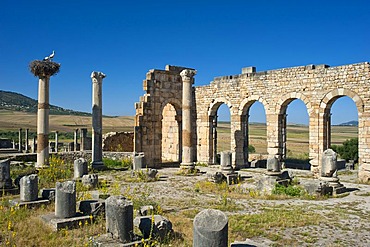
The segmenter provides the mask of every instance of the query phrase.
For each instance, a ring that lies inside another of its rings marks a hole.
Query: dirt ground
[[[207,208],[216,208],[225,212],[232,221],[229,225],[229,242],[244,240],[248,238],[258,246],[370,246],[370,185],[366,185],[357,183],[357,171],[345,171],[339,172],[340,180],[350,191],[336,197],[332,197],[316,199],[296,198],[271,198],[260,195],[255,195],[255,189],[259,179],[264,175],[265,169],[244,169],[238,173],[244,178],[241,184],[231,185],[232,190],[218,191],[212,192],[212,183],[208,182],[207,173],[218,171],[219,167],[198,167],[202,174],[195,176],[187,176],[179,175],[179,168],[164,168],[159,170],[159,181],[146,183],[129,181],[131,171],[107,173],[99,176],[108,180],[119,182],[122,193],[134,194],[144,200],[154,201],[160,205],[164,214],[171,219],[175,231],[183,235],[184,240],[179,246],[191,246],[192,232],[191,228],[193,217],[201,210]],[[281,219],[271,219],[271,223],[261,222],[246,222],[244,216],[261,215],[261,219],[266,214],[262,212],[274,212],[273,217],[279,217],[281,211]],[[312,180],[309,171],[295,170],[289,170],[297,180],[301,182]],[[253,227],[264,229],[264,233],[255,233]],[[287,224],[291,217],[295,218],[292,224]],[[238,232],[237,227],[245,230]]]

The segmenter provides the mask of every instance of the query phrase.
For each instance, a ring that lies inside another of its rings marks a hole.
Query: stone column
[[[20,128],[19,131],[19,139],[18,144],[19,142],[18,151],[21,152],[22,152],[22,128]]]
[[[226,215],[222,211],[211,209],[205,209],[196,215],[193,222],[193,247],[228,247],[228,219]]]
[[[243,164],[249,166],[249,145],[249,114],[247,114],[241,116],[242,131],[243,143]]]
[[[76,215],[76,183],[73,181],[67,181],[65,182],[57,182],[56,184],[55,205],[55,216],[58,218],[68,218],[72,217]]]
[[[28,145],[29,147],[29,129],[27,128],[25,132],[25,151],[27,154],[29,150]]]
[[[76,179],[80,178],[84,175],[88,174],[88,167],[87,162],[84,158],[81,158],[74,160],[74,178]]]
[[[215,166],[218,162],[217,161],[217,116],[213,116],[212,123],[212,133],[213,145],[212,143],[213,147],[213,163]]]
[[[193,98],[192,94],[193,90],[192,84],[194,83],[194,78],[193,78],[197,71],[189,69],[185,69],[179,74],[182,78],[183,87],[182,88],[183,91],[182,96],[182,158],[181,169],[189,169],[191,170],[195,168],[195,165],[193,160],[194,154],[193,156],[192,131],[192,112]]]
[[[55,131],[55,152],[58,152],[58,143],[59,145],[58,140],[58,131]]]
[[[78,151],[77,144],[78,146],[78,129],[75,129],[74,134],[74,150],[75,152]]]
[[[0,160],[0,189],[9,189],[13,187],[12,184],[12,180],[10,176],[10,160],[8,159],[4,160]]]
[[[87,129],[85,128],[81,128],[80,131],[80,151],[85,151],[87,149],[86,145],[87,133]]]
[[[39,77],[38,100],[37,126],[37,162],[36,167],[41,168],[49,165],[49,141],[48,137],[49,131],[49,86],[50,76]]]
[[[52,60],[55,54],[54,52],[49,56],[41,60],[35,60],[31,62],[29,66],[31,71],[35,76],[39,78],[38,93],[38,102],[37,125],[37,161],[36,168],[41,168],[49,165],[49,149],[48,145],[49,139],[48,140],[49,128],[49,85],[50,77],[59,72],[60,64],[53,62]]]
[[[30,201],[36,201],[38,198],[38,178],[37,174],[30,174],[32,175],[25,176],[20,179],[20,200],[23,201],[27,202]]]
[[[35,153],[36,149],[36,136],[34,136],[33,139],[32,145],[31,149],[32,153]]]
[[[281,146],[280,155],[280,160],[284,160],[286,159],[287,151],[286,147],[287,137],[287,126],[286,124],[287,114],[279,114],[279,132],[280,136],[279,137],[279,141]]]
[[[111,234],[112,237],[120,240],[124,243],[132,242],[133,230],[133,203],[122,196],[112,196],[105,200],[106,224],[106,231]]]
[[[92,92],[92,150],[92,169],[103,169],[105,168],[104,164],[102,160],[102,82],[106,75],[101,72],[92,72],[91,76],[93,85]]]

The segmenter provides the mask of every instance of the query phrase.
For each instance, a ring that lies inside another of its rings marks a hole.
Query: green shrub
[[[103,162],[106,167],[113,169],[118,169],[122,168],[124,169],[128,169],[132,168],[132,160],[129,158],[124,158],[120,160],[105,158],[103,158]]]
[[[248,145],[248,152],[251,153],[255,153],[256,151],[254,146],[252,145]]]
[[[357,160],[358,158],[358,138],[350,138],[352,139],[348,139],[341,145],[332,145],[331,147],[335,152],[339,154],[342,159],[349,160]]]
[[[286,186],[276,183],[274,189],[272,190],[272,194],[279,195],[286,195],[296,197],[300,196],[304,194],[304,190],[300,187],[296,185],[290,185]]]

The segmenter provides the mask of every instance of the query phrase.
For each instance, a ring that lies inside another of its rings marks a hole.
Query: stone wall
[[[109,151],[128,152],[133,152],[134,133],[132,132],[110,132],[108,133],[103,135],[103,151]]]
[[[266,113],[267,131],[267,151],[270,157],[274,156],[284,160],[286,152],[286,114],[287,106],[295,99],[300,99],[305,103],[309,117],[309,153],[312,173],[319,175],[321,155],[330,145],[330,109],[335,100],[343,96],[348,96],[354,101],[357,107],[359,119],[359,176],[361,180],[366,181],[370,180],[370,96],[369,92],[370,74],[370,66],[368,62],[332,67],[325,65],[310,65],[259,72],[254,67],[244,68],[241,74],[221,77],[216,77],[209,85],[194,87],[193,123],[196,155],[195,160],[200,162],[213,163],[212,122],[220,105],[224,103],[230,108],[231,118],[231,145],[233,153],[233,165],[237,167],[247,164],[248,158],[247,150],[248,138],[248,115],[250,107],[256,100],[263,104]],[[144,82],[144,89],[146,93],[136,105],[136,124],[135,150],[144,152],[149,163],[161,164],[162,134],[162,115],[163,107],[170,102],[176,110],[176,118],[181,119],[181,78],[179,74],[182,67],[171,67],[179,69],[162,71],[152,70],[147,74],[147,78]]]

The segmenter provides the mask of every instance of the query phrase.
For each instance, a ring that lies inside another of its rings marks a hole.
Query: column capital
[[[93,71],[91,74],[91,77],[93,81],[93,83],[96,82],[101,82],[104,77],[105,79],[106,75],[104,73],[100,72]]]
[[[192,69],[185,69],[181,71],[180,76],[181,76],[183,81],[185,80],[189,80],[193,78],[192,77],[196,75],[197,71]]]

